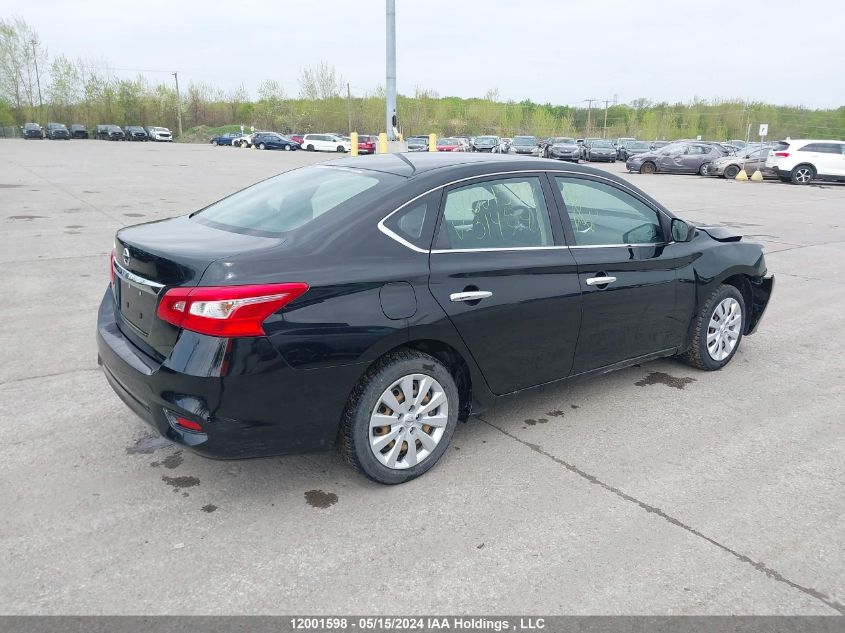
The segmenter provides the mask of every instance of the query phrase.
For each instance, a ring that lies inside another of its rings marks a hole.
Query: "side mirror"
[[[671,232],[673,240],[677,242],[688,242],[692,240],[695,235],[695,227],[677,218],[673,218],[671,222]]]

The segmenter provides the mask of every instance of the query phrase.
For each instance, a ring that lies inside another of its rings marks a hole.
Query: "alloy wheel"
[[[370,448],[378,461],[388,468],[399,470],[406,469],[417,465],[429,457],[442,439],[448,422],[448,398],[442,385],[433,377],[423,374],[409,374],[398,379],[380,395],[370,416],[369,431]]]
[[[707,350],[711,358],[716,361],[722,361],[732,353],[738,341],[742,324],[742,310],[739,304],[734,298],[728,297],[721,301],[716,307],[709,321],[707,332]]]
[[[800,183],[803,184],[810,182],[813,178],[813,174],[811,169],[807,167],[801,167],[796,170],[795,175],[795,180]]]

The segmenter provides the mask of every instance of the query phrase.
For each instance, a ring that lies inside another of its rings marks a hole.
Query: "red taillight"
[[[197,432],[202,432],[203,430],[202,426],[197,422],[180,417],[175,417],[175,423],[179,426],[192,431]]]
[[[115,251],[114,249],[111,251],[109,265],[110,283],[113,287],[115,280],[115,269],[114,265],[115,261]]]
[[[284,283],[240,286],[215,287],[174,288],[167,291],[160,301],[157,312],[159,318],[176,326],[192,331],[213,336],[228,337],[264,336],[263,322],[272,314],[307,291],[309,286],[304,283]]]
[[[788,152],[776,152],[773,154],[777,157],[786,157],[790,156],[790,153]]]

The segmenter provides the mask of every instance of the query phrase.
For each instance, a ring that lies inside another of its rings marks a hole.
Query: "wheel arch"
[[[474,405],[479,404],[479,396],[484,399],[485,391],[478,376],[474,376],[475,372],[463,353],[449,343],[435,339],[427,338],[418,338],[400,344],[386,350],[368,364],[361,374],[366,375],[370,368],[378,363],[385,357],[398,351],[409,350],[421,352],[432,356],[444,365],[453,377],[458,388],[460,401],[459,406],[459,419],[465,422],[470,414],[478,408]],[[486,404],[486,399],[481,402]]]
[[[747,333],[751,326],[751,311],[754,304],[753,299],[753,292],[751,282],[749,275],[740,273],[732,275],[721,281],[721,285],[729,285],[734,287],[739,291],[743,298],[746,315],[745,324],[743,334]]]

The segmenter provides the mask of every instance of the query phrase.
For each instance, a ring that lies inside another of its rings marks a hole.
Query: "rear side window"
[[[798,150],[800,151],[824,153],[837,154],[842,154],[842,144],[832,143],[811,143]]]
[[[554,242],[548,211],[539,178],[531,177],[489,180],[454,189],[447,193],[436,247],[442,249],[471,249],[518,248],[552,246]]]
[[[219,228],[261,235],[274,236],[297,229],[328,213],[355,212],[379,196],[380,186],[400,182],[402,178],[394,175],[374,172],[362,172],[336,168],[308,167],[283,173],[239,192],[212,205],[192,216],[196,220]]]
[[[589,180],[576,178],[556,177],[555,179],[561,192],[575,237],[576,245],[583,246],[596,246],[659,243],[664,240],[657,212],[633,196],[615,187]]]

